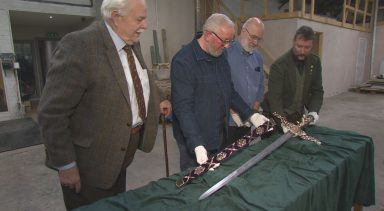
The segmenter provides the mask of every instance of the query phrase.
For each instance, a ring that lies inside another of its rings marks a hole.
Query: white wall
[[[184,45],[190,42],[194,36],[195,31],[194,29],[195,19],[194,6],[194,1],[190,0],[147,0],[148,12],[148,29],[142,34],[141,41],[142,52],[145,60],[148,66],[151,67],[150,45],[154,45],[153,36],[153,30],[157,30],[157,35],[162,62],[164,62],[163,46],[162,44],[161,29],[165,29],[166,31],[168,54],[170,60],[179,49]]]
[[[295,32],[300,26],[305,25],[312,27],[315,31],[324,33],[323,34],[322,56],[321,57],[323,69],[323,84],[326,98],[346,91],[350,88],[355,85],[356,73],[356,67],[359,37],[367,39],[367,50],[365,58],[365,63],[363,76],[364,81],[369,80],[369,71],[371,40],[371,34],[321,23],[296,18],[294,19],[285,19],[265,21],[266,31],[262,45],[271,53],[273,57],[277,58],[292,47],[292,40]]]
[[[384,24],[380,24],[382,25],[378,25],[376,29],[376,39],[374,56],[374,60],[372,72],[372,75],[378,75],[380,70],[380,64],[383,60],[384,62]]]

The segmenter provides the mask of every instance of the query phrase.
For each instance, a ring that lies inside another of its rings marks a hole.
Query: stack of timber
[[[373,79],[368,82],[351,89],[353,91],[365,93],[384,93],[384,79]]]
[[[169,97],[171,93],[171,89],[170,72],[170,68],[169,63],[160,63],[156,65],[155,65],[152,70],[156,78],[155,82],[156,84],[159,88],[161,92],[165,94],[165,96]]]

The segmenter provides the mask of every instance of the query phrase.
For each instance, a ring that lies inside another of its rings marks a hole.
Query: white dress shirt
[[[113,30],[105,21],[107,27],[115,46],[122,64],[127,82],[132,113],[132,127],[143,124],[143,120],[139,116],[138,104],[136,98],[133,82],[131,75],[126,52],[122,49],[126,44]],[[146,112],[148,111],[148,104],[150,91],[149,84],[148,74],[146,69],[143,69],[136,56],[132,50],[135,61],[136,68],[142,85],[143,93],[145,102]]]

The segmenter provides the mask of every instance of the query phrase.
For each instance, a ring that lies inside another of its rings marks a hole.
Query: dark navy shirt
[[[234,89],[231,78],[230,68],[225,53],[218,57],[213,57],[202,50],[197,40],[202,35],[198,35],[192,42],[185,46],[173,57],[171,65],[171,92],[173,112],[174,116],[173,123],[173,128],[174,136],[179,144],[185,144],[190,152],[193,153],[195,147],[201,145],[205,146],[207,150],[218,150],[225,135],[226,138],[226,129],[228,125],[229,115],[229,107],[237,111],[244,120],[248,119],[252,113],[251,109],[242,99]]]

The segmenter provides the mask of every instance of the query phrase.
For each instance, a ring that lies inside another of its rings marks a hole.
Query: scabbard
[[[230,157],[236,152],[251,145],[254,140],[259,137],[267,133],[272,131],[275,125],[274,121],[267,121],[262,125],[254,129],[248,134],[237,140],[235,142],[228,146],[218,153],[211,157],[204,163],[191,170],[188,174],[176,181],[176,186],[179,188],[187,184],[198,177],[202,175],[206,172],[211,168],[215,167],[217,164],[221,163]]]

